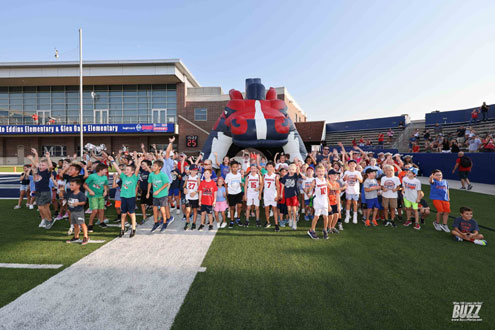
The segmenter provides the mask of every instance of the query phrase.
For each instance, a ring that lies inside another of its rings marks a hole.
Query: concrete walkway
[[[479,183],[472,182],[473,188],[469,191],[480,193],[492,195],[495,195],[495,185],[494,185]],[[461,187],[461,183],[459,180],[455,180],[447,179],[448,184],[450,189],[455,189],[459,190]],[[427,177],[418,177],[422,184],[426,184],[429,185],[429,178]]]
[[[198,271],[203,271],[200,267],[217,230],[199,232],[183,231],[184,222],[178,218],[165,232],[150,234],[152,220],[139,227],[136,236],[131,239],[127,235],[123,238],[117,238],[18,298],[14,301],[0,309],[0,329],[136,329],[169,329]]]

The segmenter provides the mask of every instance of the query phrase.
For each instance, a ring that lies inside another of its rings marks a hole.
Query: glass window
[[[165,97],[167,96],[167,92],[164,90],[153,90],[153,93],[152,94],[153,98],[158,97]]]
[[[122,104],[110,104],[109,107],[109,109],[114,110],[122,110]]]
[[[167,99],[164,97],[157,97],[153,96],[152,100],[154,104],[157,103],[163,103],[167,102]]]
[[[207,108],[195,108],[194,111],[194,120],[197,121],[207,121]]]
[[[136,103],[138,102],[138,98],[136,97],[124,97],[124,100],[123,98],[124,103]]]
[[[165,103],[153,103],[153,108],[167,108],[167,104]]]
[[[107,85],[95,85],[94,88],[95,91],[107,91],[109,88],[109,86]]]
[[[153,91],[158,90],[165,90],[167,89],[167,85],[163,84],[154,84],[156,85],[152,85],[152,87]]]

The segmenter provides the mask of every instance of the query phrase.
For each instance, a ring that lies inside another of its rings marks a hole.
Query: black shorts
[[[278,203],[277,206],[279,210],[280,213],[284,215],[287,215],[288,213],[288,209],[286,204],[284,204]]]
[[[152,192],[150,192],[150,194],[149,198],[146,198],[146,194],[148,193],[143,191],[141,194],[140,201],[140,203],[146,205],[151,206],[153,205],[153,201]]]
[[[201,213],[204,212],[206,212],[206,214],[212,214],[212,205],[201,205]]]
[[[469,171],[459,171],[459,177],[462,181],[464,178],[464,180],[468,179],[469,173]]]
[[[129,198],[121,197],[121,212],[124,213],[128,213],[130,214],[135,213],[136,202],[136,198],[135,197]]]
[[[232,207],[237,205],[238,204],[242,204],[243,200],[243,192],[236,194],[228,194],[227,197],[229,206],[231,206]]]
[[[328,215],[338,214],[338,206],[337,204],[335,205],[329,205],[329,210]]]
[[[199,200],[195,199],[197,200],[187,200],[186,203],[186,207],[194,209],[197,209],[199,206]]]

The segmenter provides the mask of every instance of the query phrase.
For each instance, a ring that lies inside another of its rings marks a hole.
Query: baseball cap
[[[352,159],[350,159],[350,161],[349,159],[347,163],[350,164],[352,162],[357,163],[356,160]]]
[[[377,170],[373,168],[370,168],[366,169],[365,173],[368,174],[372,172],[377,172]]]
[[[398,153],[397,153],[393,155],[394,158],[398,156],[401,157],[402,155]]]
[[[383,155],[387,156],[388,155],[392,155],[392,153],[388,152],[387,152]]]
[[[404,158],[413,158],[413,155],[404,155]]]
[[[339,173],[333,169],[331,169],[328,171],[328,175],[334,175]]]
[[[190,164],[189,170],[198,170],[198,169],[197,165],[193,164],[191,166]]]
[[[417,175],[418,173],[418,169],[414,167],[412,167],[407,170],[410,171],[414,174]]]
[[[379,152],[378,155],[384,155],[384,152]]]

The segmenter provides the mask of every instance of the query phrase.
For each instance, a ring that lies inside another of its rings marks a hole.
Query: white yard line
[[[0,329],[65,329],[69,328],[92,329],[166,329],[170,328],[198,271],[202,271],[201,264],[217,231],[183,231],[184,222],[178,219],[164,232],[150,234],[151,221],[140,227],[135,237],[131,239],[127,235],[123,238],[117,238],[59,273],[0,309]]]
[[[28,264],[8,263],[0,263],[0,268],[12,268],[33,269],[56,269],[60,268],[64,265],[62,264]]]

